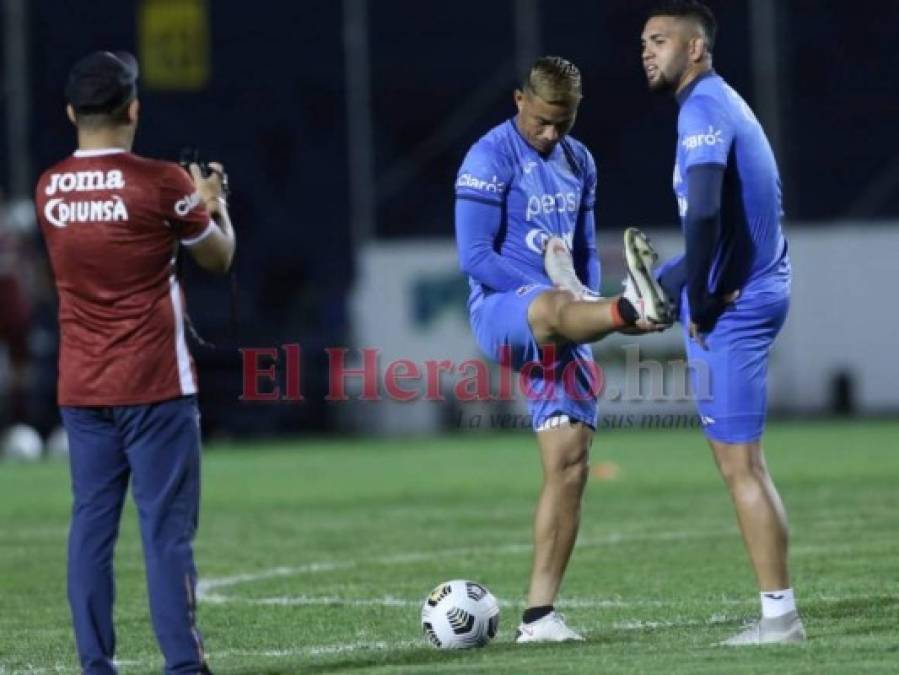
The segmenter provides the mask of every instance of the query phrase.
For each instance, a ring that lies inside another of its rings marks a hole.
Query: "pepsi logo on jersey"
[[[554,213],[577,212],[579,204],[578,195],[574,192],[568,192],[566,193],[558,192],[554,194],[533,195],[529,196],[526,211],[526,221],[530,221],[533,218],[540,215],[548,215]]]

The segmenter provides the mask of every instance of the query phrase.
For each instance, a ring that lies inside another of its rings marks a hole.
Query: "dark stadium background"
[[[347,301],[356,269],[349,191],[352,182],[344,31],[348,1],[209,0],[209,82],[195,92],[141,89],[142,119],[135,148],[138,153],[174,159],[188,143],[227,166],[233,185],[233,213],[238,233],[239,330],[230,327],[228,282],[185,270],[190,312],[199,332],[219,349],[193,348],[200,368],[205,423],[209,431],[232,434],[330,430],[337,425],[332,409],[321,402],[325,370],[313,361],[304,363],[304,405],[249,405],[238,402],[240,379],[237,346],[266,346],[298,341],[312,355],[324,346],[346,344],[349,333]],[[372,234],[378,238],[444,238],[451,235],[454,173],[466,149],[482,132],[514,113],[511,97],[516,75],[516,1],[458,3],[376,0],[368,5],[374,217]],[[777,104],[760,118],[776,135],[789,220],[819,221],[852,217],[875,221],[899,217],[896,152],[899,141],[899,93],[892,68],[899,17],[899,2],[871,1],[828,3],[793,0],[774,3]],[[638,59],[643,4],[632,0],[533,2],[539,22],[538,50],[571,58],[584,73],[586,95],[574,133],[592,149],[599,163],[599,228],[628,226],[636,204],[646,225],[676,227],[670,180],[674,139],[674,104],[648,95]],[[74,137],[63,111],[63,83],[74,60],[94,49],[126,49],[139,54],[139,3],[123,0],[36,0],[27,4],[31,177],[72,150]],[[753,76],[750,1],[710,1],[721,25],[714,65],[757,110],[758,86]],[[43,350],[34,405],[43,412],[42,427],[52,426],[54,354]],[[45,303],[39,322],[52,331],[53,307]],[[9,162],[0,163],[0,185],[10,185]],[[0,139],[0,156],[9,157],[8,138]]]

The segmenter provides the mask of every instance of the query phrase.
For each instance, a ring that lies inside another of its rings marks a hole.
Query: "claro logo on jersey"
[[[52,196],[58,192],[64,193],[106,190],[117,190],[126,187],[122,172],[118,170],[100,171],[86,171],[57,173],[51,174],[49,183],[45,189],[46,196]]]
[[[504,192],[506,185],[503,181],[498,180],[497,176],[494,175],[490,181],[481,179],[469,173],[464,173],[457,179],[456,188],[466,187],[475,189],[490,193],[495,193],[500,194]]]
[[[195,192],[195,193],[186,196],[175,203],[174,210],[177,215],[181,217],[185,216],[200,204],[201,198],[199,194]]]
[[[66,227],[69,223],[128,221],[128,212],[124,202],[120,196],[113,194],[109,200],[79,201],[66,202],[63,198],[54,198],[48,201],[44,208],[44,215],[48,222],[58,228]]]
[[[526,210],[526,222],[540,215],[548,215],[554,213],[576,212],[578,208],[578,197],[576,193],[572,192],[563,193],[559,192],[554,194],[532,195],[529,197]]]
[[[707,132],[703,133],[696,133],[684,137],[681,144],[687,151],[690,151],[703,146],[713,146],[723,142],[722,131],[714,129],[714,127],[710,125]]]

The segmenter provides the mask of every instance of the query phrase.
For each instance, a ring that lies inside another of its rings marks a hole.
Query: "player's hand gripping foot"
[[[763,618],[755,622],[745,629],[719,644],[723,646],[739,646],[792,643],[801,642],[806,639],[806,633],[801,619],[797,611],[792,611],[780,617],[772,618]]]
[[[567,626],[562,615],[553,611],[543,617],[530,623],[523,623],[518,626],[515,643],[582,641],[585,638]]]
[[[641,322],[648,322],[661,328],[669,326],[673,321],[672,306],[664,291],[652,273],[652,266],[658,261],[658,256],[650,244],[648,239],[638,228],[627,228],[624,237],[624,246],[628,277],[625,282],[624,296],[635,308],[640,316],[639,327],[644,328]]]
[[[576,275],[570,250],[564,240],[558,237],[550,237],[547,241],[544,253],[544,264],[547,275],[555,286],[572,293],[577,300],[588,301],[595,301],[599,299],[598,295],[583,285]]]

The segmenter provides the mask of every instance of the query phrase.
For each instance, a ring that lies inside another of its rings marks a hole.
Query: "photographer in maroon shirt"
[[[196,372],[185,338],[184,298],[173,265],[179,246],[184,246],[201,267],[222,274],[230,268],[236,244],[223,190],[224,170],[220,164],[210,163],[206,172],[193,163],[189,174],[176,164],[137,156],[131,152],[140,110],[136,85],[139,67],[128,53],[94,52],[74,65],[66,84],[67,114],[77,130],[78,150],[43,173],[36,187],[36,210],[49,253],[59,299],[60,344],[58,402],[69,439],[72,489],[74,500],[68,546],[68,593],[80,661],[85,675],[116,673],[115,657],[113,551],[129,480],[138,510],[153,624],[168,674],[208,673],[201,636],[196,626],[196,575],[192,546],[198,520],[200,485],[200,435]]]

